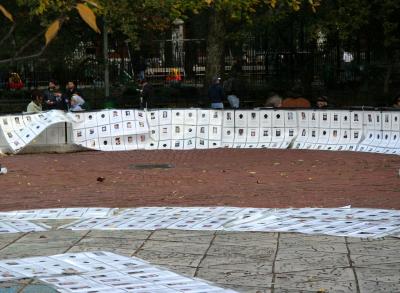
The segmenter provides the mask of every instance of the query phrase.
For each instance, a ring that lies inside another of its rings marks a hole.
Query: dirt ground
[[[333,207],[344,206],[400,209],[400,180],[399,175],[400,157],[383,155],[346,152],[299,151],[293,150],[250,150],[218,149],[217,150],[173,151],[139,151],[110,153],[100,152],[87,152],[67,154],[41,154],[0,157],[0,164],[8,168],[9,174],[0,175],[0,211],[39,208],[90,206],[119,207],[152,206],[201,206],[224,205],[244,207]],[[135,169],[131,166],[136,164],[171,164],[174,168],[166,169]],[[98,177],[104,177],[103,182],[97,181]]]

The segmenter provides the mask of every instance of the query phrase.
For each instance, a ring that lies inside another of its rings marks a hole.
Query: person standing
[[[43,96],[41,92],[38,90],[34,90],[31,94],[31,102],[28,104],[26,113],[37,113],[42,111]]]
[[[43,93],[45,107],[50,110],[57,109],[57,110],[61,110],[63,109],[62,102],[62,98],[61,100],[62,95],[57,86],[56,81],[50,79],[48,87]]]
[[[143,109],[147,109],[149,105],[151,99],[154,93],[154,91],[152,85],[145,79],[144,78],[141,82],[140,97],[140,108]]]
[[[212,81],[212,83],[208,90],[208,97],[210,101],[211,99],[211,108],[214,109],[222,109],[224,108],[223,101],[225,97],[224,91],[222,86],[221,85],[221,78],[219,77],[214,77]]]
[[[83,96],[79,93],[78,92],[75,84],[73,81],[69,81],[66,85],[66,89],[64,94],[62,95],[62,99],[61,103],[62,107],[62,110],[67,110],[69,109],[71,104],[70,104],[72,96],[75,95],[82,97]]]

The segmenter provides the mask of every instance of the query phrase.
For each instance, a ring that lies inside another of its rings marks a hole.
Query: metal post
[[[110,95],[110,90],[109,71],[109,67],[108,48],[108,33],[106,23],[104,20],[103,27],[103,47],[104,67],[104,80],[105,92],[105,96],[107,99]]]

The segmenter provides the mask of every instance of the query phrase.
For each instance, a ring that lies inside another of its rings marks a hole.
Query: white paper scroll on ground
[[[39,137],[45,130],[54,125],[64,122],[70,122],[70,119],[61,111],[50,111],[37,114],[29,114],[4,116],[0,117],[0,129],[2,130],[3,136],[11,152],[16,153]]]
[[[40,281],[51,285],[61,292],[87,292],[108,293],[131,292],[144,293],[148,292],[157,293],[173,293],[177,292],[200,293],[234,293],[235,291],[219,287],[202,280],[188,277],[159,267],[154,266],[145,261],[138,258],[131,258],[108,252],[96,251],[95,252],[75,253],[0,261],[0,282],[9,281],[25,278],[36,278]]]
[[[51,111],[38,114],[0,116],[0,151],[17,152],[29,144],[53,145],[71,142],[89,149],[105,151],[119,151],[143,149],[149,150],[164,149],[180,150],[226,148],[257,148],[284,149],[288,148],[318,150],[372,152],[386,154],[400,154],[400,112],[388,111],[308,110],[274,110],[264,109],[242,110],[230,110],[194,109],[155,109],[151,110],[115,109],[92,112],[65,113],[61,111]]]
[[[292,232],[321,235],[331,235],[366,238],[371,237],[381,237],[400,234],[400,211],[382,210],[377,209],[325,208],[279,209],[265,209],[222,207],[193,207],[189,208],[179,207],[145,207],[147,208],[126,209],[107,218],[93,218],[77,220],[60,228],[75,230],[151,230],[168,229],[191,230],[236,231],[281,232]]]

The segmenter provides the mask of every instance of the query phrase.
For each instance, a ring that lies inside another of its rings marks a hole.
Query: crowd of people
[[[70,81],[66,84],[65,90],[61,91],[59,86],[54,80],[50,80],[48,87],[45,91],[35,90],[31,92],[31,102],[28,104],[26,112],[33,113],[54,109],[74,112],[86,110],[85,101],[82,96],[78,91],[74,82]],[[223,82],[220,77],[214,77],[208,91],[208,98],[211,102],[211,109],[224,109],[224,102],[228,102],[231,109],[238,109],[240,106],[240,98],[243,94],[243,87],[239,79],[236,74],[233,74]],[[267,108],[314,108],[319,109],[332,108],[333,106],[329,101],[328,97],[324,95],[319,96],[313,104],[296,91],[292,91],[284,98],[277,93],[273,92],[270,93],[263,106]],[[146,79],[142,79],[140,83],[141,87],[140,92],[140,104],[141,108],[147,108],[149,99],[153,92],[152,86],[148,83]],[[392,107],[400,110],[400,93],[395,98]]]
[[[54,109],[74,112],[81,111],[85,110],[85,101],[82,96],[78,91],[74,82],[70,81],[67,83],[64,91],[61,91],[59,86],[56,81],[52,80],[49,83],[48,88],[43,92],[37,89],[32,91],[31,96],[31,102],[28,104],[26,112],[33,113],[40,112],[44,110],[54,110]]]
[[[208,98],[211,102],[211,108],[216,109],[224,109],[224,102],[228,102],[231,109],[238,109],[240,104],[240,97],[243,95],[240,93],[243,89],[237,77],[233,76],[229,77],[226,81],[222,82],[221,78],[216,76],[212,80],[212,82],[208,90]],[[286,97],[282,97],[279,93],[273,92],[269,93],[267,98],[263,106],[267,108],[308,108],[321,109],[334,108],[335,106],[331,103],[326,95],[321,95],[317,97],[313,103],[301,95],[298,90],[294,89],[287,94]],[[400,109],[400,92],[395,98],[393,102],[390,106],[392,108]]]

